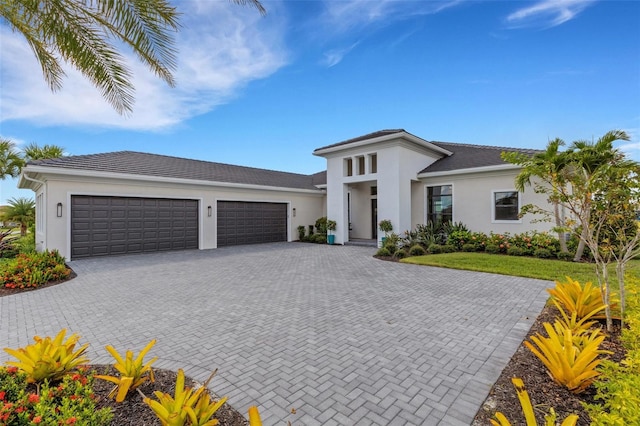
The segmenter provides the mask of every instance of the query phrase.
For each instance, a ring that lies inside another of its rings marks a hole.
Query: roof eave
[[[70,169],[57,167],[35,166],[28,166],[23,169],[23,174],[26,172],[67,176],[91,177],[107,179],[134,180],[148,182],[173,183],[186,185],[213,186],[232,188],[255,189],[316,194],[322,194],[321,191],[310,189],[270,186],[264,185],[214,181],[190,179],[143,175],[95,171],[90,171],[79,169]]]
[[[351,143],[318,149],[313,152],[313,155],[322,156],[348,149],[355,148],[372,144],[390,141],[395,139],[402,138],[421,146],[448,156],[452,155],[454,153],[407,132],[398,132],[369,139],[362,140]]]
[[[449,170],[445,171],[429,172],[423,172],[418,174],[417,178],[427,178],[434,177],[447,176],[461,174],[479,173],[486,172],[499,171],[512,170],[516,170],[520,168],[520,166],[512,164],[505,164],[501,165],[496,165],[477,167],[470,168]]]

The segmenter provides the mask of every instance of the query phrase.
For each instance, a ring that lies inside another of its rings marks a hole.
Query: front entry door
[[[377,239],[378,235],[377,231],[378,231],[377,221],[378,223],[377,214],[377,199],[371,199],[371,207],[372,229],[372,239]]]

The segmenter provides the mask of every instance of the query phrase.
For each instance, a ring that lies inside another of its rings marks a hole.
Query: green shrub
[[[312,241],[311,236],[314,235],[314,225],[308,225],[308,237],[310,241]]]
[[[4,425],[26,425],[37,424],[48,425],[71,424],[70,419],[75,419],[75,424],[96,426],[109,425],[113,416],[109,407],[97,410],[93,395],[93,379],[92,374],[82,371],[65,375],[61,381],[56,382],[45,380],[40,386],[38,393],[33,392],[27,383],[26,375],[13,368],[0,367],[0,389],[3,396],[0,400],[0,423]]]
[[[319,234],[314,234],[313,238],[313,242],[317,244],[326,244],[327,242],[327,240],[326,235],[317,233]]]
[[[553,257],[553,255],[551,251],[547,249],[541,248],[534,250],[534,256],[539,258],[548,259]]]
[[[376,255],[377,256],[384,257],[388,257],[392,255],[387,248],[383,247],[377,250]]]
[[[409,250],[409,254],[412,256],[420,256],[425,254],[426,252],[424,248],[420,245],[418,244],[414,244]]]
[[[442,253],[452,253],[457,251],[456,246],[448,244],[446,244],[442,246]]]
[[[393,255],[394,258],[401,259],[407,257],[407,251],[403,249],[397,249]]]
[[[473,232],[470,237],[469,244],[473,244],[475,246],[475,250],[478,251],[484,251],[487,243],[488,241],[488,236],[485,234],[481,232]]]
[[[630,278],[626,283],[628,295],[625,324],[629,325],[622,330],[622,341],[627,352],[623,361],[619,363],[608,360],[603,361],[599,369],[601,375],[599,380],[594,383],[596,390],[595,400],[601,400],[603,404],[586,404],[585,407],[591,419],[591,425],[597,426],[614,425],[636,425],[640,424],[640,374],[640,322],[640,279]]]
[[[559,260],[566,261],[572,261],[574,257],[574,254],[569,252],[558,252],[556,255]]]
[[[511,246],[510,241],[510,237],[509,233],[496,234],[492,232],[488,237],[487,246],[490,244],[497,247],[499,253],[506,253],[507,249]]]
[[[531,238],[533,246],[537,249],[544,249],[549,251],[552,255],[552,256],[560,250],[560,243],[557,237],[555,237],[548,233],[544,232],[540,233],[534,232]],[[535,256],[535,250],[534,253]]]
[[[21,253],[0,267],[0,285],[9,288],[21,288],[38,287],[50,281],[56,281],[68,278],[70,271],[65,265],[65,259],[55,250],[51,252],[47,251],[40,253]]]
[[[11,257],[15,255],[16,249],[16,243],[17,237],[12,236],[12,230],[0,231],[0,257]]]
[[[400,242],[401,239],[399,235],[394,233],[389,233],[386,237],[383,244],[383,247],[387,248],[391,254],[395,253],[399,246]]]
[[[471,241],[472,233],[467,230],[455,229],[457,230],[452,230],[448,236],[447,240],[447,244],[455,246],[457,250],[461,250],[464,244],[466,244]]]
[[[523,256],[526,254],[524,250],[522,248],[514,246],[511,247],[507,249],[507,254],[511,256]]]
[[[442,253],[443,248],[442,248],[443,246],[434,243],[428,246],[428,252],[432,254],[438,254]]]
[[[486,245],[485,250],[488,253],[492,254],[496,254],[500,253],[500,249],[498,245],[492,244],[490,243]]]
[[[462,246],[462,251],[467,252],[476,252],[477,250],[477,248],[475,244],[471,243],[467,243]]]
[[[417,239],[419,243],[428,248],[431,244],[446,244],[450,232],[451,226],[450,222],[435,222],[429,221],[424,225],[417,225],[416,227]]]
[[[327,232],[327,217],[321,217],[316,220],[315,224],[316,232],[320,234],[326,234]]]
[[[300,241],[304,241],[305,239],[306,231],[304,226],[301,225],[297,227],[298,236]]]

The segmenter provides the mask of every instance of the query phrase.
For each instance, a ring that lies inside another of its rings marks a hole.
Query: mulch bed
[[[77,275],[73,270],[69,268],[71,272],[68,278],[64,280],[54,281],[49,282],[45,284],[35,288],[31,287],[22,289],[18,288],[12,289],[10,288],[0,287],[0,297],[7,296],[15,294],[22,293],[39,290],[39,289],[46,288],[61,284],[70,280],[74,279]]]
[[[144,403],[141,395],[136,391],[131,392],[122,403],[117,403],[107,396],[114,386],[111,382],[95,379],[93,389],[98,401],[96,409],[110,407],[114,414],[111,426],[160,426],[160,422],[151,409]],[[177,373],[169,370],[154,369],[155,383],[146,382],[138,388],[148,397],[155,399],[153,391],[159,391],[174,395]],[[248,422],[242,415],[226,403],[215,413],[213,418],[218,419],[220,426],[247,426]],[[109,365],[93,365],[92,368],[99,374],[117,375],[116,369]],[[185,381],[185,386],[193,387],[198,383],[187,377]]]
[[[473,426],[490,425],[490,420],[496,411],[502,412],[513,425],[522,425],[526,424],[515,389],[511,381],[514,376],[522,379],[535,411],[538,424],[544,424],[544,417],[551,406],[557,412],[559,422],[571,414],[579,415],[578,425],[590,425],[589,417],[582,406],[582,402],[591,403],[600,403],[593,399],[596,391],[592,385],[583,393],[575,395],[553,381],[541,361],[527,348],[522,343],[493,387],[483,405],[476,415]],[[609,358],[617,362],[624,358],[625,352],[620,340],[620,328],[618,323],[612,332],[601,345],[601,349],[608,350],[614,352]],[[553,323],[558,313],[557,308],[548,305],[540,314],[527,335],[526,340],[536,333],[547,335],[542,323],[547,322]]]

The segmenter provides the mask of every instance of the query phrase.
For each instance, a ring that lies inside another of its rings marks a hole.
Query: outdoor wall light
[[[207,209],[208,216],[211,217],[212,215],[212,206],[208,206]]]
[[[292,211],[293,217],[296,217],[296,208],[293,208]]]
[[[57,206],[56,214],[57,212],[57,217],[62,217],[62,208],[63,206],[61,202],[58,202],[56,208]]]

